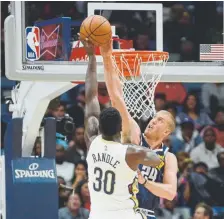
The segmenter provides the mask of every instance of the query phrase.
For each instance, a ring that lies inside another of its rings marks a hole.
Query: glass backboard
[[[28,1],[24,2],[11,2],[11,14],[5,22],[6,75],[9,79],[16,80],[49,81],[84,81],[87,65],[85,61],[77,61],[76,56],[79,52],[76,48],[77,44],[79,28],[83,20],[89,15],[98,14],[105,16],[110,22],[113,27],[113,34],[118,35],[121,39],[132,40],[134,50],[150,50],[165,51],[169,52],[170,56],[161,81],[174,82],[224,82],[224,67],[222,61],[200,61],[200,44],[223,44],[223,4],[218,2],[183,2],[179,3],[171,2],[158,2],[154,3],[140,2],[129,2],[121,3],[117,2],[109,3],[75,2],[35,2]],[[39,52],[33,61],[27,60],[29,53],[27,49],[27,35],[33,31],[39,31],[40,39]],[[101,56],[97,56],[97,63],[98,81],[104,81],[103,68]],[[37,30],[31,28],[35,26]]]

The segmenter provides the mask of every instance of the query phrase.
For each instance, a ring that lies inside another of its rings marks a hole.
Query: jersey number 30
[[[94,172],[95,176],[96,174],[95,183],[93,185],[93,189],[98,192],[102,190],[102,188],[104,192],[109,195],[113,194],[114,190],[115,180],[115,173],[112,171],[108,170],[104,173],[102,169],[97,167],[95,167]]]

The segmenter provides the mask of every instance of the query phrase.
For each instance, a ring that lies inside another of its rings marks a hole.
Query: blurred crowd
[[[187,219],[191,216],[195,219],[211,219],[213,214],[215,219],[224,219],[224,196],[224,84],[212,84],[160,83],[156,89],[154,102],[157,111],[164,109],[172,113],[176,120],[176,131],[164,142],[177,157],[179,170],[178,175],[178,192],[176,197],[173,201],[161,200],[161,208],[156,211],[157,219]],[[59,219],[87,219],[91,205],[87,181],[88,181],[86,157],[87,150],[84,138],[85,85],[79,85],[61,96],[51,101],[47,110],[45,117],[54,116],[57,121],[56,148],[56,164],[59,187]],[[217,2],[194,2],[164,2],[164,48],[170,52],[171,61],[197,61],[199,43],[219,43],[222,39],[222,28],[223,22],[222,5]],[[110,20],[117,27],[118,35],[122,38],[130,38],[134,39],[135,48],[140,50],[155,49],[156,40],[155,31],[155,12],[136,12],[126,16],[120,16],[118,12],[103,11]],[[27,25],[32,25],[34,21],[63,16],[68,16],[75,20],[81,20],[86,17],[86,2],[74,2],[30,2],[26,2]],[[104,83],[99,83],[98,90],[98,97],[101,109],[110,106],[110,100]],[[3,137],[9,113],[2,103],[2,116],[1,123],[2,129],[1,152],[4,148]],[[33,156],[41,156],[41,138],[37,137],[33,150]],[[10,89],[2,76],[2,100],[6,97]],[[1,61],[4,62],[4,38],[1,38]],[[7,15],[7,1],[2,8],[2,22]],[[143,132],[148,120],[143,119],[138,122]],[[4,75],[4,63],[0,72]],[[65,185],[73,189],[67,189],[59,185]],[[200,8],[202,3],[205,9]]]

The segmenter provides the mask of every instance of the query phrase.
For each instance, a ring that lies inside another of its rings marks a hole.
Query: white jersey
[[[129,208],[132,212],[134,208],[138,207],[137,204],[136,193],[138,192],[137,187],[136,171],[134,171],[127,165],[126,160],[126,153],[128,146],[116,142],[103,140],[101,135],[94,139],[90,146],[87,158],[89,179],[89,187],[91,202],[91,214],[99,212],[125,210],[129,210]]]

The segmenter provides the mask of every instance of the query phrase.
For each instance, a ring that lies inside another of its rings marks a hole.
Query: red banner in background
[[[81,43],[79,40],[77,43],[72,49],[69,61],[86,61],[88,57],[87,56],[86,52],[82,45],[80,45]],[[120,45],[120,49],[129,49],[133,48],[133,42],[132,40],[116,39],[118,38],[114,39],[114,40],[118,41]],[[95,53],[96,55],[100,55],[100,51],[99,47],[96,47],[95,49]]]
[[[40,28],[40,60],[44,60],[47,61],[63,59],[64,57],[63,52],[62,33],[62,25],[60,24],[50,24],[52,25],[48,25],[41,27]]]

